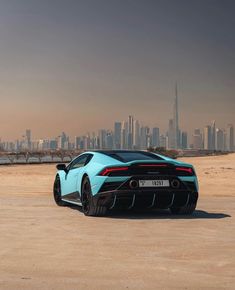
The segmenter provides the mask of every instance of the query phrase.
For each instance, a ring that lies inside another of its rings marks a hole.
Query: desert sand
[[[81,211],[74,207],[59,207],[55,205],[52,196],[52,188],[55,172],[55,165],[36,165],[0,166],[0,289],[26,290],[31,289],[69,289],[227,289],[235,289],[235,153],[226,156],[191,158],[184,158],[183,160],[194,164],[199,177],[200,189],[200,195],[197,209],[192,217],[178,216],[172,216],[166,211],[159,211],[139,214],[129,213],[116,213],[103,218],[85,217]]]

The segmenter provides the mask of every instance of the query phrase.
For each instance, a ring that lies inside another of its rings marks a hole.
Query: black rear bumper
[[[161,189],[135,190],[117,190],[102,192],[94,196],[94,201],[97,205],[104,206],[110,209],[120,209],[124,210],[129,209],[166,209],[172,207],[183,207],[193,203],[196,204],[198,199],[198,192],[192,191],[185,189],[171,190]]]

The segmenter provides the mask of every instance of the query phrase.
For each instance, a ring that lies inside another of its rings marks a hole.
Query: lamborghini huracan
[[[70,204],[81,206],[85,215],[90,216],[104,216],[108,210],[118,209],[122,210],[141,209],[169,209],[172,214],[181,214],[188,215],[193,213],[196,207],[198,196],[198,180],[194,169],[192,165],[157,154],[144,151],[116,150],[105,150],[103,151],[93,151],[83,153],[71,161],[68,165],[64,164],[57,164],[57,171],[54,183],[54,199],[57,205],[62,206]]]

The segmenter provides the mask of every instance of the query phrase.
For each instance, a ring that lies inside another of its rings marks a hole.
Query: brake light
[[[128,169],[128,167],[108,167],[110,168],[105,168],[105,169],[101,171],[99,175],[103,176],[107,176],[111,174],[112,173],[117,172],[122,173],[120,172],[127,171]]]
[[[186,173],[191,174],[189,175],[194,175],[194,172],[192,168],[188,167],[176,167],[176,169],[175,167],[176,171],[181,172],[179,171]]]
[[[167,167],[167,165],[165,164],[140,164],[139,167]]]

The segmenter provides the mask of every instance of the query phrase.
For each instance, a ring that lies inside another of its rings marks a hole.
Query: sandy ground
[[[226,156],[193,158],[183,159],[195,165],[200,180],[200,197],[197,210],[192,217],[172,216],[166,211],[146,214],[127,214],[121,213],[102,218],[85,217],[79,210],[69,207],[59,207],[54,204],[51,193],[55,170],[55,165],[0,166],[0,289],[25,289],[57,289],[168,289],[235,289],[235,153]]]

